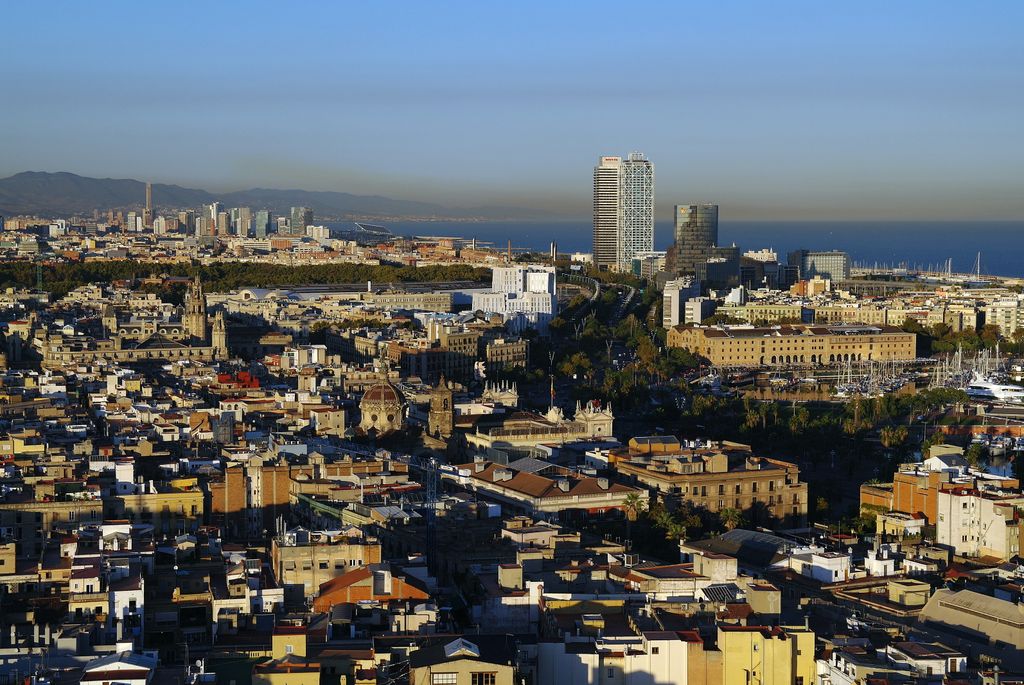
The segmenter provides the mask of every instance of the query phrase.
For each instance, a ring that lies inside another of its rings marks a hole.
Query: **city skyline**
[[[581,218],[589,215],[590,184],[584,170],[602,150],[644,150],[659,166],[657,219],[668,218],[674,204],[716,197],[735,219],[1014,219],[1024,216],[1024,203],[1016,189],[1023,145],[1016,128],[1024,106],[1022,57],[1014,32],[1024,8],[999,2],[982,14],[954,4],[861,5],[833,12],[807,2],[765,7],[740,2],[713,8],[647,4],[626,15],[526,4],[515,8],[462,5],[461,11],[439,14],[413,5],[398,13],[377,7],[313,8],[299,14],[270,4],[240,14],[230,5],[203,9],[202,17],[113,3],[92,9],[68,5],[58,13],[33,4],[10,7],[11,22],[21,27],[0,49],[10,69],[4,114],[5,150],[0,177],[27,170],[69,171],[90,176],[139,178],[223,191],[256,186],[374,194],[460,206],[523,205]],[[126,58],[95,36],[136,30],[126,18],[187,38],[191,50],[180,50],[176,41],[150,41]],[[305,39],[295,51],[253,48],[252,35],[295,35],[300,25]],[[644,46],[609,63],[602,57],[610,42],[635,40]],[[40,35],[68,50],[36,50]],[[679,33],[685,24],[703,30]]]

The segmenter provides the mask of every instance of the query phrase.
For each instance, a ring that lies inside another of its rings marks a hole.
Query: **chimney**
[[[392,575],[390,570],[384,569],[382,570],[377,570],[373,572],[373,589],[374,595],[390,595],[392,591]]]

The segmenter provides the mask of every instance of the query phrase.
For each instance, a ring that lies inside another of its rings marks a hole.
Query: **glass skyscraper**
[[[711,255],[711,248],[718,244],[718,220],[719,208],[717,204],[699,203],[700,204],[676,205],[674,213],[674,265],[672,270],[677,274],[695,275]]]
[[[621,218],[617,254],[617,260],[620,271],[630,271],[635,254],[653,251],[654,244],[654,173],[653,164],[640,153],[630,153],[627,160],[622,163],[620,176],[621,200]]]
[[[256,212],[255,227],[255,234],[256,238],[263,239],[274,232],[273,223],[273,214],[268,210],[260,210]]]
[[[602,156],[594,169],[593,204],[593,253],[595,266],[602,269],[630,270],[635,254],[653,251],[654,223],[654,172],[652,163],[639,153],[631,153],[626,160],[613,156]]]

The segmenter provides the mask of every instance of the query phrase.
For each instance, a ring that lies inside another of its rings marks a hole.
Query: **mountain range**
[[[176,209],[197,208],[213,202],[221,202],[226,207],[249,207],[253,209],[269,209],[279,214],[286,214],[294,206],[310,207],[316,216],[342,219],[352,218],[452,219],[461,220],[530,220],[560,218],[549,211],[520,207],[487,206],[460,208],[426,202],[403,200],[374,195],[361,195],[331,191],[288,190],[257,188],[221,193],[154,182],[152,189],[154,211]],[[134,179],[91,178],[67,172],[22,172],[0,180],[0,215],[35,214],[46,216],[64,216],[91,214],[94,210],[142,210],[145,199],[145,183]]]

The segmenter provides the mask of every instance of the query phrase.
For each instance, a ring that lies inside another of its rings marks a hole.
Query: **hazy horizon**
[[[131,178],[224,192],[255,187],[337,191],[461,207],[521,205],[584,220],[591,214],[591,170],[599,156],[643,152],[655,163],[657,216],[668,217],[674,204],[713,200],[731,220],[1014,220],[1024,217],[1024,197],[1019,188],[1024,156],[1024,53],[1017,34],[1024,6],[1006,1],[973,7],[952,3],[863,3],[844,7],[809,2],[696,4],[638,3],[624,13],[620,5],[593,2],[586,11],[543,3],[422,5],[288,6],[262,2],[179,7],[119,2],[90,5],[40,2],[11,4],[8,24],[19,27],[0,46],[6,69],[0,177],[31,170],[66,171],[92,177]]]

